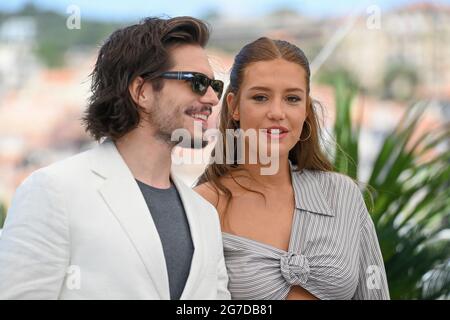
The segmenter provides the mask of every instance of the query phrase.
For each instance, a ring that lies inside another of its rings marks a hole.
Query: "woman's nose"
[[[270,108],[267,115],[270,119],[275,120],[281,120],[285,118],[285,113],[281,102],[274,102],[270,107]]]

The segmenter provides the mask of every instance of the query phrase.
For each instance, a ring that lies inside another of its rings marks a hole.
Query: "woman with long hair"
[[[320,141],[320,124],[310,92],[310,70],[308,61],[302,50],[289,42],[269,39],[264,37],[244,46],[236,57],[230,75],[230,83],[225,93],[220,116],[219,129],[222,139],[218,152],[231,161],[216,161],[207,167],[195,190],[215,206],[219,214],[222,228],[225,260],[229,276],[229,289],[233,299],[390,299],[383,261],[373,223],[357,185],[349,177],[333,172],[333,166],[321,150]],[[262,161],[261,149],[265,150],[272,161],[277,161],[278,170],[269,174],[262,174],[262,170],[272,164]],[[245,132],[241,143],[229,144],[229,130]],[[256,143],[252,143],[250,131],[256,132]]]

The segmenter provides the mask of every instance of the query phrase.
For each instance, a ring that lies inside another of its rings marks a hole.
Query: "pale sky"
[[[162,15],[174,16],[189,15],[200,17],[210,10],[217,10],[228,16],[244,18],[250,16],[257,17],[280,7],[293,9],[305,14],[320,17],[338,15],[345,15],[361,4],[361,0],[293,0],[289,1],[285,0],[194,0],[122,0],[113,1],[107,0],[57,0],[1,0],[0,5],[0,11],[13,11],[30,2],[41,8],[54,10],[64,14],[70,5],[78,5],[81,11],[81,15],[90,18],[105,20],[136,20],[145,16]],[[391,8],[410,3],[419,2],[410,0],[368,0],[366,6],[375,5],[380,6],[381,10],[387,10]],[[450,5],[450,0],[443,0],[439,1],[420,1],[423,2],[436,2]]]

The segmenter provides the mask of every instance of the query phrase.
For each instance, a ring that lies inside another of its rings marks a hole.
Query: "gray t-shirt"
[[[158,189],[136,180],[141,190],[156,226],[161,240],[167,267],[171,299],[175,300],[179,300],[183,291],[190,271],[191,262],[194,250],[188,222],[182,201],[175,186],[172,183],[170,189]]]

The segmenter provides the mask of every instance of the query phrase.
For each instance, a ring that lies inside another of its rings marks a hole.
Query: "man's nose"
[[[213,106],[217,105],[220,102],[216,93],[212,88],[211,86],[208,86],[208,88],[206,92],[201,98],[201,102]]]

